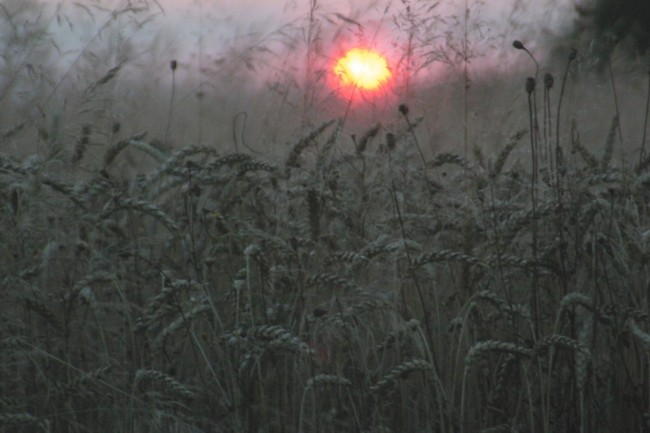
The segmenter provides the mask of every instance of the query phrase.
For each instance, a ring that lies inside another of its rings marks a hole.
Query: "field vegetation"
[[[483,2],[468,1],[466,15],[438,15],[430,2],[404,0],[385,10],[385,20],[396,28],[396,85],[379,99],[359,94],[343,101],[325,82],[326,51],[335,40],[365,36],[362,16],[339,16],[311,0],[307,15],[265,35],[244,33],[215,51],[198,30],[195,52],[172,51],[173,37],[164,33],[141,44],[137,34],[162,16],[158,3],[125,2],[110,10],[91,3],[78,5],[86,19],[70,19],[65,4],[54,11],[35,1],[10,0],[0,5],[0,326],[0,432],[244,433],[371,432],[492,433],[647,432],[650,428],[650,155],[646,145],[649,94],[648,59],[636,22],[614,39],[602,14],[608,1],[580,11],[581,29],[533,40],[522,28],[516,38],[501,35],[480,19]],[[73,51],[60,45],[53,28],[74,33],[87,22],[95,26],[94,35]],[[510,70],[487,67],[495,49],[509,54],[502,61]]]

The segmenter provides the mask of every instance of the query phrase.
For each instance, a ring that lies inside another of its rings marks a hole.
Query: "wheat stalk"
[[[462,168],[469,168],[469,164],[466,159],[459,155],[451,153],[442,153],[435,156],[431,161],[427,162],[427,166],[431,168],[439,167],[443,165],[450,164],[456,165]]]
[[[306,390],[308,390],[318,386],[323,386],[327,385],[332,386],[341,386],[348,387],[352,385],[351,381],[343,377],[335,375],[327,374],[319,374],[315,376],[308,379],[306,383]]]
[[[140,382],[147,380],[163,385],[164,388],[170,391],[174,394],[181,397],[190,399],[194,397],[195,393],[173,378],[157,370],[149,369],[140,369],[136,371],[135,376],[134,387],[137,387]]]
[[[169,337],[179,331],[181,328],[189,326],[196,317],[212,312],[212,308],[210,304],[206,302],[200,302],[190,310],[186,312],[183,312],[167,326],[163,329],[153,343],[154,348],[161,348]]]
[[[147,187],[149,187],[159,180],[165,175],[183,166],[183,161],[192,156],[200,154],[205,154],[209,156],[216,155],[216,149],[212,147],[200,146],[187,146],[189,147],[182,148],[176,151],[163,162],[154,173],[149,176],[145,182]]]
[[[105,219],[113,212],[121,210],[135,210],[151,216],[163,223],[163,225],[173,232],[179,231],[180,227],[173,221],[171,217],[155,204],[144,200],[138,200],[128,197],[126,198],[119,198],[115,200],[115,206],[102,214],[101,219]]]
[[[400,379],[404,378],[413,371],[432,371],[432,364],[422,359],[413,359],[404,362],[390,369],[389,372],[373,385],[369,389],[372,394],[376,394],[383,390],[386,387]]]
[[[504,148],[499,152],[490,172],[490,177],[495,178],[501,173],[509,155],[519,142],[529,131],[525,129],[522,129],[512,136]]]
[[[599,165],[596,157],[586,148],[582,145],[580,140],[580,136],[577,132],[577,127],[574,119],[572,123],[573,136],[571,144],[572,146],[572,152],[577,152],[587,164],[590,170],[594,171],[598,170]]]
[[[40,430],[46,433],[50,430],[47,428],[47,424],[43,422],[38,418],[26,412],[22,413],[0,413],[0,426],[18,428],[26,426],[36,426]]]
[[[515,355],[521,357],[529,358],[533,355],[533,351],[526,347],[509,342],[492,340],[489,340],[476,343],[472,346],[465,357],[465,361],[466,369],[469,369],[476,364],[477,361],[491,352],[505,353]]]
[[[384,337],[383,341],[376,346],[376,350],[379,351],[385,350],[397,342],[404,338],[407,333],[418,330],[420,327],[420,323],[417,319],[412,319],[402,324],[394,331],[388,334]]]
[[[576,365],[576,384],[579,391],[583,392],[586,384],[587,372],[588,363],[591,357],[591,351],[582,343],[569,337],[562,335],[551,335],[537,342],[535,350],[538,353],[551,346],[561,346],[573,350],[576,355],[575,359]]]
[[[344,252],[336,252],[327,257],[325,261],[326,265],[331,265],[338,262],[353,263],[366,262],[370,259],[360,252],[346,251]]]
[[[330,273],[315,273],[317,274],[310,275],[306,282],[309,285],[322,285],[329,286],[340,287],[348,289],[354,289],[358,286],[352,282],[336,274]]]
[[[119,154],[130,145],[131,141],[140,141],[146,136],[147,132],[143,132],[134,135],[129,138],[121,140],[109,147],[109,149],[105,152],[103,160],[104,162],[104,168],[108,168]]]
[[[617,114],[612,120],[609,133],[606,142],[602,157],[600,163],[600,170],[603,172],[607,171],[610,162],[613,154],[613,149],[616,138],[616,133],[619,127],[619,118]]]
[[[512,426],[511,425],[506,423],[507,424],[502,424],[480,430],[479,433],[510,433],[514,431]]]
[[[324,122],[308,134],[293,145],[285,164],[285,170],[287,177],[290,172],[290,168],[294,168],[299,167],[299,159],[303,151],[309,146],[315,142],[316,138],[320,135],[330,126],[335,123],[335,120],[330,120]]]
[[[446,250],[440,250],[438,251],[433,251],[424,253],[413,259],[412,264],[413,269],[428,263],[439,262],[447,262],[456,261],[473,265],[486,266],[475,257],[461,252]]]
[[[630,318],[627,323],[628,323],[628,327],[633,336],[640,342],[646,351],[650,351],[650,334],[647,333],[641,330],[634,319]]]
[[[502,298],[490,291],[486,290],[474,294],[473,299],[480,300],[484,300],[490,303],[500,312],[507,315],[511,320],[514,315],[518,315],[527,320],[531,318],[531,315],[528,306],[521,304],[513,304]]]

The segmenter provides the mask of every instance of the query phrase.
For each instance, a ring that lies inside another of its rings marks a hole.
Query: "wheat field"
[[[648,93],[647,55],[632,59],[626,46],[611,47],[611,56],[592,58],[585,38],[554,46],[536,78],[532,68],[533,44],[507,38],[507,49],[519,65],[509,76],[470,75],[470,56],[447,58],[443,84],[429,88],[414,80],[402,94],[366,104],[338,100],[318,86],[318,38],[318,2],[311,0],[311,20],[293,25],[312,29],[301,74],[287,67],[266,91],[252,90],[258,54],[246,46],[205,72],[216,86],[183,81],[189,62],[152,42],[146,53],[127,43],[131,34],[157,16],[155,3],[127,2],[114,11],[83,6],[101,27],[86,47],[60,56],[69,62],[61,69],[38,2],[11,1],[1,7],[3,58],[0,71],[0,432],[245,433],[647,432],[650,427],[650,157],[645,149]],[[423,2],[413,2],[403,21],[428,31]],[[245,61],[253,62],[239,84],[232,77]],[[308,79],[302,87],[287,84],[304,72]],[[63,8],[52,19],[67,23]],[[154,58],[165,66],[149,70]],[[483,2],[469,2],[475,12]]]

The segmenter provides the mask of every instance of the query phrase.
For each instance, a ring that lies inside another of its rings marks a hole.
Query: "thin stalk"
[[[66,71],[61,76],[58,82],[52,87],[50,92],[41,104],[41,106],[45,106],[56,93],[65,80],[69,77],[76,64],[80,61],[89,50],[91,45],[100,38],[104,30],[109,27],[109,25],[124,13],[132,10],[127,8],[128,9],[119,10],[117,7],[111,11],[109,17],[102,25],[93,36],[79,52]],[[56,14],[53,14],[51,21],[55,18]],[[1,100],[4,95],[0,95]]]
[[[553,76],[549,73],[546,73],[544,79],[544,137],[545,151],[547,154],[549,169],[549,177],[553,175],[554,166],[553,161],[552,146],[551,142],[552,128],[551,110],[550,95],[550,91],[553,86],[554,82]]]
[[[318,0],[309,0],[309,10],[307,32],[306,38],[307,48],[305,74],[305,87],[303,103],[303,113],[307,114],[303,121],[308,121],[309,119],[308,113],[313,101],[314,95],[314,83],[311,83],[313,76],[313,69],[314,47],[315,42],[318,31],[318,22],[316,18],[316,13],[318,9]]]
[[[416,134],[415,133],[413,124],[410,121],[408,114],[409,110],[407,105],[401,104],[399,107],[399,111],[404,117],[408,127],[409,132],[413,139],[422,162],[423,166],[423,173],[426,185],[430,193],[432,192],[430,183],[428,177],[426,163],[426,159],[422,151]]]
[[[535,337],[536,341],[539,333],[538,312],[538,306],[539,302],[538,295],[538,277],[536,264],[537,258],[537,208],[536,203],[537,199],[536,195],[537,185],[537,148],[536,144],[537,138],[535,128],[537,124],[536,119],[536,111],[534,107],[535,79],[530,76],[526,82],[526,89],[528,96],[529,121],[531,132],[530,136],[532,165],[531,174],[531,192],[532,214],[532,235],[533,279],[530,300]]]
[[[645,159],[645,146],[647,134],[647,130],[648,120],[650,108],[650,67],[648,70],[648,79],[649,77],[648,83],[649,83],[648,87],[644,117],[644,123],[642,140],[641,144],[638,171],[642,170],[642,166]]]
[[[561,146],[560,141],[560,122],[561,108],[563,100],[565,89],[567,79],[570,65],[572,61],[576,58],[577,52],[575,49],[572,49],[569,54],[569,59],[567,63],[563,77],[558,104],[556,120],[556,166],[558,170],[560,169],[560,159],[561,153],[558,155],[558,151]],[[559,184],[559,179],[558,180],[558,186]],[[558,173],[559,178],[559,172]]]
[[[568,291],[566,277],[566,248],[564,240],[563,217],[563,209],[561,179],[563,175],[564,162],[563,161],[563,154],[560,142],[560,123],[561,107],[564,95],[566,83],[571,62],[577,57],[577,50],[571,49],[569,53],[567,65],[564,72],[560,94],[558,103],[556,123],[556,150],[555,154],[556,162],[556,190],[558,206],[558,216],[557,225],[560,242],[560,262],[561,280],[563,287],[563,297]]]
[[[389,152],[389,161],[390,191],[398,220],[401,235],[408,264],[408,268],[419,298],[420,304],[423,309],[423,316],[427,339],[428,340],[431,362],[436,372],[438,372],[436,349],[435,348],[433,331],[430,316],[424,307],[426,304],[423,292],[413,266],[413,260],[409,245],[407,241],[407,234],[402,213],[397,196],[397,189],[394,181],[392,160]],[[404,310],[407,311],[408,307],[404,294],[403,288],[400,288],[401,293],[404,304]]]
[[[407,46],[405,76],[405,91],[404,100],[409,101],[410,94],[411,78],[411,66],[413,51],[413,40],[415,36],[415,30],[411,27],[409,34]]]
[[[537,104],[536,95],[536,91],[534,91],[532,95],[533,103],[532,102],[533,116],[533,135],[534,135],[535,151],[536,169],[538,161],[537,158],[539,153],[540,131],[538,120]],[[538,173],[536,170],[535,175],[536,173],[536,177]],[[535,82],[537,82],[537,78],[535,78]],[[532,135],[530,139],[533,139]]]
[[[468,24],[470,11],[468,7],[467,0],[464,0],[464,23],[463,46],[463,64],[464,110],[464,158],[468,158],[468,121],[469,117],[468,98],[470,84],[468,72],[468,65],[469,61],[468,56]]]
[[[615,105],[616,115],[619,119],[618,126],[619,137],[621,145],[623,145],[623,138],[621,124],[620,120],[621,118],[620,113],[617,93],[611,60],[608,56],[607,65],[608,63],[608,70],[611,84],[613,92],[614,101]]]
[[[527,49],[521,41],[515,40],[513,43],[513,47],[519,50],[525,51],[535,64],[535,76],[528,80],[532,80],[533,88],[538,81],[539,71],[539,65],[533,54]],[[539,131],[537,111],[536,94],[537,93],[533,93],[533,98],[532,111],[533,109],[532,117],[534,121],[533,129],[531,131],[531,139],[535,142],[539,142]]]
[[[539,73],[539,65],[532,53],[527,49],[521,41],[517,40],[515,40],[512,45],[516,49],[525,51],[533,61],[535,65],[536,69],[535,75],[534,77],[535,81],[537,81]]]
[[[198,65],[199,83],[201,83],[197,94],[198,116],[197,134],[198,144],[200,147],[202,144],[203,114],[204,114],[203,105],[204,96],[202,79],[203,69],[203,43],[204,39],[203,14],[203,2],[199,2],[199,27],[198,50]],[[237,148],[235,152],[238,152]]]
[[[177,68],[177,61],[173,59],[170,63],[170,68],[172,72],[172,87],[168,115],[167,123],[164,138],[164,143],[167,143],[171,125],[173,110],[175,95],[175,72]]]

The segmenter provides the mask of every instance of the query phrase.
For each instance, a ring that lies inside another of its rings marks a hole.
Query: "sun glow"
[[[392,75],[385,58],[377,52],[365,49],[356,48],[348,51],[336,63],[334,69],[334,73],[342,87],[357,87],[363,90],[370,91],[376,90],[380,88],[389,81]]]

